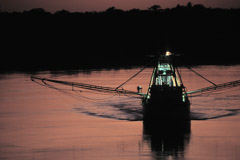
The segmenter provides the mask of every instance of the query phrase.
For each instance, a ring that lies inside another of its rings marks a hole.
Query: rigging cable
[[[240,86],[240,80],[233,81],[219,84],[216,84],[203,76],[191,68],[191,67],[184,65],[184,66],[193,72],[197,75],[205,80],[210,83],[214,85],[213,86],[205,87],[206,88],[201,88],[197,90],[187,92],[188,95],[191,95],[188,97],[193,97],[200,96],[204,94],[212,94],[214,92],[222,90],[227,88],[231,88],[235,87]]]
[[[203,76],[194,70],[190,67],[186,66],[186,67],[200,77],[207,81],[215,86],[217,86],[217,85]]]
[[[142,72],[146,67],[147,66],[144,67],[139,71],[127,80],[123,83],[117,87],[116,86],[116,90],[123,86],[124,85],[132,79]]]
[[[128,82],[134,78],[144,70],[148,67],[147,66],[153,62],[153,60],[151,60],[145,64],[140,70],[141,71],[139,71],[131,77],[117,87],[115,89],[117,90]]]

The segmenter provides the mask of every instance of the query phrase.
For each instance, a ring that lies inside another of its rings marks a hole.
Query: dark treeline
[[[134,9],[127,11],[120,10],[113,7],[101,12],[87,12],[83,13],[77,12],[72,13],[64,10],[51,13],[39,8],[28,11],[7,13],[8,12],[0,12],[1,52],[1,70],[40,70],[96,68],[109,67],[121,67],[141,65],[145,64],[149,60],[148,55],[151,55],[168,50],[183,55],[181,58],[183,62],[188,65],[203,64],[239,64],[240,44],[239,38],[240,34],[239,25],[240,13],[240,9],[218,9],[206,8],[201,5],[193,5],[189,3],[185,6],[177,6],[171,9],[163,9],[159,6],[155,5],[146,10],[142,10]]]

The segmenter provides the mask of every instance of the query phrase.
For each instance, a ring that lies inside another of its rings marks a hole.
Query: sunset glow
[[[166,8],[171,8],[175,7],[179,4],[180,5],[187,5],[188,1],[190,0],[181,0],[183,1],[175,0],[157,0],[159,1],[153,0],[130,0],[132,1],[124,0],[103,0],[99,1],[91,0],[57,0],[59,1],[53,0],[20,0],[22,1],[14,0],[1,0],[0,6],[0,10],[3,11],[10,11],[8,12],[16,11],[20,11],[29,10],[33,8],[42,8],[50,12],[55,12],[59,10],[67,10],[73,12],[78,11],[76,12],[97,11],[104,11],[108,8],[113,6],[120,9],[124,10],[128,10],[136,8],[139,9],[147,9],[153,5],[160,5],[163,9]],[[240,6],[240,1],[238,0],[220,0],[216,1],[200,0],[194,0],[190,1],[192,4],[201,4],[205,6],[205,7],[218,8],[239,8]]]

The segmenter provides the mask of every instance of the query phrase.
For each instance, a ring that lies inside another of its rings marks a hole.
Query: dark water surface
[[[240,109],[240,88],[238,87],[211,94],[204,95],[190,98],[191,102],[191,123],[182,125],[164,125],[168,122],[163,122],[157,126],[150,126],[142,122],[142,113],[141,98],[133,96],[121,96],[116,94],[100,93],[74,88],[52,84],[55,89],[40,85],[31,81],[29,74],[16,73],[12,74],[0,74],[0,159],[30,160],[53,159],[67,160],[107,159],[111,160],[120,159],[138,160],[167,159],[181,159],[192,160],[205,159],[236,160],[240,158],[240,117],[239,113]],[[139,68],[133,69],[108,70],[85,72],[80,71],[68,72],[40,72],[37,76],[63,80],[101,85],[115,88],[137,72]],[[205,66],[195,67],[194,69],[209,79],[217,84],[240,79],[240,65],[234,66]],[[210,84],[185,68],[180,68],[184,84],[189,91],[209,86]],[[136,91],[137,85],[142,85],[144,93],[148,86],[152,69],[148,68],[122,88],[126,89]]]

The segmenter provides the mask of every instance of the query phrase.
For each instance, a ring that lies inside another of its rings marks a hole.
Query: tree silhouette
[[[173,8],[163,9],[158,5],[153,5],[146,10],[134,9],[125,11],[111,7],[105,11],[99,12],[71,12],[64,10],[58,11],[53,14],[45,11],[44,9],[36,8],[29,11],[19,12],[0,12],[1,26],[3,32],[1,32],[1,46],[7,58],[4,58],[0,64],[0,70],[6,70],[10,68],[14,70],[34,68],[37,69],[75,69],[93,67],[108,67],[140,65],[145,63],[146,55],[155,53],[169,49],[174,52],[181,53],[185,55],[184,59],[187,64],[219,64],[238,63],[238,53],[240,53],[239,42],[235,40],[240,34],[238,22],[240,18],[240,9],[222,9],[206,8],[200,4],[193,5],[190,1],[186,6],[177,6]],[[219,56],[219,54],[234,53],[230,56]],[[15,53],[21,53],[18,58],[13,59]],[[62,52],[65,57],[59,56]]]
[[[162,10],[161,6],[157,5],[154,5],[150,7],[149,10],[152,11],[161,11]]]
[[[70,13],[70,12],[66,10],[62,10],[60,11],[56,11],[55,14],[60,15],[69,15]]]
[[[191,8],[192,7],[192,3],[190,2],[187,3],[187,8]]]

